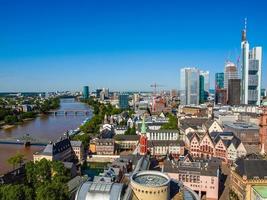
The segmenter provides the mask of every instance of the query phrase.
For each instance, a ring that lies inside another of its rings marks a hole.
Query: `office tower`
[[[204,88],[205,82],[204,81],[204,77],[205,76],[201,75],[199,77],[199,103],[202,104],[204,103],[205,99],[205,92]]]
[[[243,31],[242,30],[241,52],[241,65],[242,73],[241,94],[241,103],[243,104],[256,105],[260,105],[260,99],[261,83],[261,79],[262,57],[262,47],[257,47],[253,48],[250,52],[249,48],[249,44],[247,39],[246,20],[245,21],[245,27]]]
[[[239,79],[229,79],[228,84],[228,104],[231,105],[239,105],[240,103],[240,98],[241,84],[241,80]]]
[[[200,76],[201,74],[204,78],[204,91],[209,92],[210,86],[210,82],[209,71],[200,71]]]
[[[226,63],[224,71],[224,87],[227,91],[228,87],[228,83],[229,79],[237,79],[238,77],[238,72],[237,68],[235,64],[229,61],[227,62]]]
[[[100,94],[102,91],[102,89],[96,89],[96,97],[99,98],[100,98]]]
[[[103,88],[102,91],[104,94],[105,98],[109,98],[109,88]]]
[[[261,97],[266,97],[266,90],[267,89],[263,88],[261,90]]]
[[[227,90],[224,88],[218,89],[220,88],[216,89],[215,100],[215,104],[226,105],[227,103]]]
[[[199,76],[200,74],[199,69],[195,68],[182,68],[180,71],[180,100],[182,105],[188,105],[193,104],[198,105],[199,103]]]
[[[215,89],[218,89],[216,88],[220,89],[224,88],[224,73],[222,72],[220,73],[216,73],[215,76]]]
[[[122,109],[128,109],[129,107],[129,95],[127,94],[120,94],[119,97],[119,107]]]
[[[261,78],[262,58],[262,47],[254,47],[249,53],[249,58],[248,85],[248,89],[246,90],[248,93],[248,100],[247,104],[254,105],[260,105],[261,93]]]
[[[89,86],[84,86],[83,89],[83,97],[84,99],[88,99],[89,97]]]

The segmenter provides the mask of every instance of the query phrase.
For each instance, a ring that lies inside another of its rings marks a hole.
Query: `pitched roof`
[[[191,132],[187,134],[187,138],[189,139],[190,143],[195,136],[197,140],[200,141],[200,138],[197,133]]]
[[[236,162],[237,168],[236,166],[235,172],[241,176],[241,177],[246,176],[247,176],[248,179],[258,178],[263,179],[267,179],[267,160],[260,160],[252,159],[250,160],[242,158],[240,160],[239,158]]]
[[[60,140],[52,144],[48,144],[43,151],[42,154],[46,155],[50,155],[52,156],[62,152],[69,148],[71,148],[71,144],[69,138],[63,138],[63,139],[61,138]]]

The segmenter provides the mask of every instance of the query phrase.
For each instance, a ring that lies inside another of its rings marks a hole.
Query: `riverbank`
[[[8,129],[12,127],[10,126],[16,125],[20,125],[24,122],[32,120],[36,118],[41,114],[46,114],[48,111],[58,109],[60,106],[60,99],[58,98],[50,98],[43,100],[39,102],[31,106],[30,111],[24,112],[22,105],[18,106],[12,104],[12,108],[10,108],[10,104],[8,108],[4,107],[0,107],[0,119],[1,121],[0,126],[0,130],[2,126],[4,129]],[[16,102],[15,99],[14,102]]]
[[[45,141],[56,141],[60,137],[67,131],[77,129],[86,118],[91,118],[91,111],[88,116],[82,115],[76,115],[78,116],[71,115],[67,116],[63,115],[54,116],[54,115],[39,114],[32,120],[21,123],[21,125],[15,125],[9,129],[0,129],[0,139],[19,138],[26,134],[28,134],[34,138],[38,138]],[[23,145],[18,145],[0,144],[0,174],[4,173],[8,171],[13,168],[6,161],[10,156],[15,155],[18,151],[24,154],[27,158],[27,160],[33,159],[32,154],[43,149],[43,147],[32,146],[26,149]],[[73,99],[62,99],[60,105],[60,110],[91,110],[87,104],[76,101]]]

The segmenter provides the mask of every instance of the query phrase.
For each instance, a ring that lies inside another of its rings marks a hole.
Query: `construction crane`
[[[152,87],[154,91],[153,92],[154,95],[158,94],[157,93],[157,88],[161,87],[165,87],[162,85],[160,85],[156,83],[153,84],[149,86]]]

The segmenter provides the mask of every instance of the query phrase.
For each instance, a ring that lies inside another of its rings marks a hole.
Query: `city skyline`
[[[182,67],[196,67],[205,71],[210,71],[210,87],[214,89],[214,78],[216,72],[223,72],[225,63],[228,59],[235,63],[240,55],[241,32],[244,26],[244,18],[248,17],[248,27],[247,36],[251,46],[263,46],[263,65],[262,77],[266,75],[265,57],[267,40],[265,36],[267,32],[265,19],[267,14],[265,12],[266,3],[259,1],[253,3],[249,1],[235,2],[225,1],[218,4],[207,0],[204,5],[194,1],[180,3],[170,2],[145,2],[138,1],[134,3],[119,1],[111,2],[105,1],[101,3],[80,1],[79,3],[59,2],[55,3],[51,1],[41,2],[28,1],[24,3],[17,1],[2,1],[0,8],[0,51],[0,92],[15,91],[31,91],[82,90],[83,85],[89,85],[92,89],[97,88],[108,87],[112,90],[124,91],[128,90],[143,91],[153,90],[149,86],[155,82],[165,86],[161,89],[179,89],[179,72]],[[267,83],[264,77],[262,87],[266,88]]]

